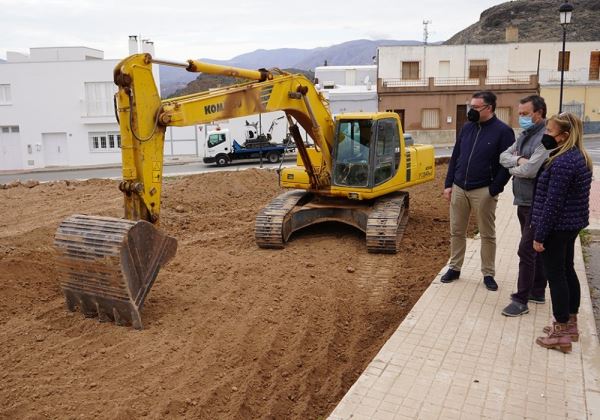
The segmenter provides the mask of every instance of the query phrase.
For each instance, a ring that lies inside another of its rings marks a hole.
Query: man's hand
[[[536,252],[540,253],[544,251],[545,249],[543,245],[543,243],[538,242],[534,240],[533,243],[533,247]]]
[[[529,162],[529,159],[522,157],[521,157],[517,160],[517,164],[518,166],[523,165]]]
[[[448,201],[452,200],[451,199],[452,189],[451,187],[449,188],[444,189],[443,194],[444,198]]]

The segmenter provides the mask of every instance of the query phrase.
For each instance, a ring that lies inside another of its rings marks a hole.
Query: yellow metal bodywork
[[[332,158],[335,131],[334,122],[325,99],[303,75],[238,69],[188,60],[188,70],[239,76],[255,80],[250,82],[170,99],[161,100],[152,75],[152,57],[148,54],[136,54],[125,59],[117,65],[114,72],[115,82],[119,87],[117,98],[117,109],[120,122],[123,164],[123,181],[120,188],[125,194],[125,218],[133,220],[147,220],[157,224],[160,215],[164,135],[167,126],[186,126],[274,111],[282,111],[294,118],[314,140],[315,146],[309,148],[300,141],[295,142],[299,149],[297,166],[281,170],[281,187],[305,189],[320,195],[356,199],[373,199],[434,178],[433,146],[405,146],[402,131],[400,127],[398,151],[401,161],[395,175],[385,182],[372,188],[336,186],[331,184]],[[384,112],[379,113],[357,113],[338,115],[339,119],[364,119],[375,120],[393,117],[401,128],[398,114]]]

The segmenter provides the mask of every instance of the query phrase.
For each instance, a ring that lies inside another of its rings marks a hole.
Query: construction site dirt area
[[[142,308],[143,331],[101,322],[66,309],[55,261],[54,235],[61,220],[75,213],[122,217],[123,198],[116,180],[63,181],[30,186],[22,185],[0,190],[0,411],[1,419],[87,418],[114,419],[150,418],[229,419],[325,419],[350,388],[447,261],[449,253],[448,203],[441,196],[447,165],[437,165],[436,181],[410,188],[410,217],[398,255],[368,254],[363,232],[342,224],[323,223],[293,234],[283,250],[258,249],[254,239],[255,217],[259,210],[281,192],[275,171],[253,169],[164,179],[160,228],[178,240],[178,254],[160,273]]]

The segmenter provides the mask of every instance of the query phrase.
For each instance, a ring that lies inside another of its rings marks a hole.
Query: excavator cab
[[[397,173],[400,161],[400,149],[405,146],[401,141],[402,133],[397,121],[393,117],[377,119],[352,117],[354,118],[341,118],[337,120],[335,141],[333,152],[333,185],[343,187],[366,188],[372,188],[388,181]]]

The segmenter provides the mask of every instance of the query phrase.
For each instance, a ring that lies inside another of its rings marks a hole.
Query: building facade
[[[512,42],[503,44],[475,45],[436,45],[379,47],[378,52],[378,78],[379,110],[392,110],[399,113],[407,131],[411,132],[417,141],[428,143],[452,143],[465,120],[467,107],[471,94],[478,90],[493,90],[498,96],[497,116],[514,128],[518,128],[517,104],[519,99],[528,95],[538,93],[546,98],[550,114],[558,112],[558,99],[562,45],[558,43],[525,43]],[[563,110],[574,111],[584,120],[587,132],[595,131],[600,123],[600,83],[598,73],[600,42],[568,42],[565,57],[565,76]]]
[[[378,112],[378,98],[376,81],[377,79],[377,65],[350,65],[348,66],[320,66],[315,68],[316,87],[325,97],[329,102],[329,106],[331,111],[334,115],[342,113],[357,112]]]
[[[104,51],[83,47],[30,48],[29,54],[7,52],[7,62],[0,64],[0,170],[24,170],[56,166],[76,166],[116,164],[121,163],[120,134],[114,111],[113,96],[117,89],[113,81],[113,70],[120,60],[114,59],[104,59]],[[193,127],[167,131],[164,145],[165,155],[198,155],[202,134]],[[137,37],[130,37],[130,54],[141,51],[153,54],[153,44],[147,41],[138,42]],[[158,65],[154,70],[154,77],[159,89]]]

